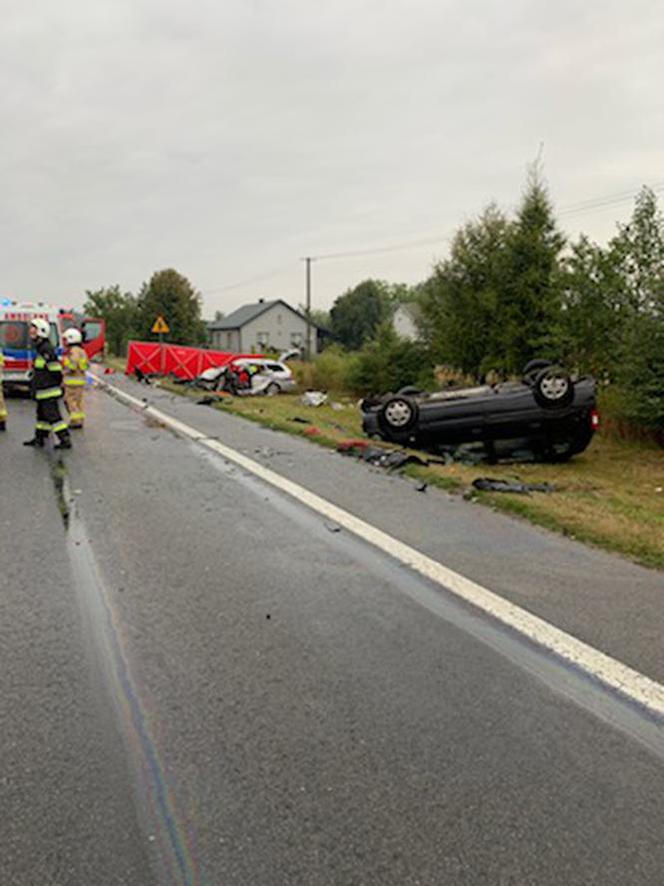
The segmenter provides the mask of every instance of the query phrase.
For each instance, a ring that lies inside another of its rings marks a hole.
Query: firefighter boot
[[[59,441],[53,448],[56,450],[61,450],[72,449],[72,445],[70,435],[68,430],[62,430],[64,431],[57,432],[57,434]]]

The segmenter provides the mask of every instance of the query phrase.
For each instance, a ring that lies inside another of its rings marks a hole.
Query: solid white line
[[[300,502],[309,508],[344,528],[436,584],[472,605],[621,695],[659,717],[664,717],[664,686],[514,604],[337,506],[216,440],[209,439],[203,433],[97,378],[98,382],[119,399],[149,415],[177,433],[202,445]]]

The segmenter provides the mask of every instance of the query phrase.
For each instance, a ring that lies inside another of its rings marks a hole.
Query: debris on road
[[[327,393],[320,391],[315,391],[305,391],[301,398],[302,404],[309,407],[318,407],[327,402],[328,397]]]
[[[366,450],[370,444],[366,439],[348,439],[340,442],[337,447],[337,452],[356,454],[355,452],[351,452],[351,450]]]
[[[536,492],[551,493],[556,491],[556,487],[548,483],[528,483],[517,480],[510,481],[486,477],[482,477],[474,480],[472,485],[476,490],[528,495],[532,492]]]
[[[138,367],[134,367],[133,371],[135,375],[136,379],[139,383],[143,383],[149,385],[153,384],[154,380],[160,376],[156,373],[151,373],[147,374],[142,372]]]
[[[254,455],[269,459],[279,456],[286,456],[290,454],[290,453],[284,450],[279,450],[273,449],[267,446],[262,447],[254,448]]]
[[[431,460],[402,449],[394,449],[372,446],[365,440],[346,440],[339,443],[336,450],[343,454],[357,457],[374,466],[384,468],[391,471],[401,468],[408,464],[415,464],[421,466],[428,466]]]
[[[337,533],[341,531],[341,527],[338,524],[326,521],[324,525],[327,530],[333,533]]]

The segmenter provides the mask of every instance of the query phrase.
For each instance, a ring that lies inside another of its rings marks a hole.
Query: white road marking
[[[436,584],[522,635],[530,641],[547,650],[626,699],[641,706],[659,718],[664,717],[664,686],[503,598],[486,588],[454,571],[332,503],[227,446],[100,379],[95,380],[120,400],[139,409],[175,432],[196,442],[285,493],[327,519],[339,525]]]

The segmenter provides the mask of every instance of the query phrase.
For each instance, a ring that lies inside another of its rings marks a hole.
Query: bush
[[[364,346],[357,356],[357,361],[349,375],[349,386],[356,394],[380,394],[390,391],[396,391],[403,387],[411,385],[423,389],[430,388],[433,384],[433,366],[427,349],[423,344],[402,339],[397,336],[390,324],[386,324],[380,329],[376,339]]]
[[[649,431],[659,434],[660,440],[664,431],[664,318],[644,315],[635,320],[628,336],[626,353],[618,373],[619,411],[624,419]]]
[[[356,353],[348,353],[338,346],[331,346],[310,362],[292,364],[293,372],[301,389],[333,391],[344,393],[353,391],[350,381],[360,356]]]
[[[645,442],[654,443],[664,447],[664,425],[658,428],[649,422],[645,424],[634,420],[630,406],[630,394],[626,389],[613,384],[598,386],[598,406],[600,414],[600,431],[602,435],[611,438],[636,442]]]

